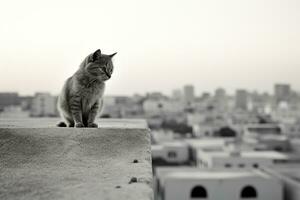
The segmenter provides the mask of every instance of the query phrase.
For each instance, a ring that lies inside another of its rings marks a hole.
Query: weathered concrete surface
[[[140,200],[153,198],[152,183],[152,175],[149,131],[144,121],[140,120],[105,120],[99,122],[100,128],[96,129],[54,128],[41,128],[41,124],[45,127],[51,127],[58,119],[54,119],[47,122],[42,120],[29,120],[21,121],[0,120],[0,199],[86,199],[112,199]],[[137,182],[129,183],[133,177],[137,177]]]

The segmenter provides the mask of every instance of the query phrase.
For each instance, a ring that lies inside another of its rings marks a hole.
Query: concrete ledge
[[[4,120],[0,121],[0,199],[104,199],[123,199],[134,200],[153,199],[150,136],[146,123],[142,120],[109,120],[99,121],[100,128],[96,129],[52,128],[42,128],[41,124],[46,127],[54,126],[51,120],[46,123],[36,120],[32,120],[26,121],[14,121]],[[28,128],[30,126],[35,128]]]

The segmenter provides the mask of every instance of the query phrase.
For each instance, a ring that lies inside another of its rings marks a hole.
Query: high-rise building
[[[235,104],[236,108],[244,110],[247,110],[248,104],[248,94],[246,90],[238,89],[240,90],[236,90],[236,97],[235,97],[236,99]]]
[[[184,97],[187,102],[191,102],[194,101],[195,95],[194,90],[194,86],[192,85],[185,85],[184,88]]]
[[[289,84],[276,84],[274,87],[274,93],[277,104],[278,103],[285,101],[283,102],[289,102],[291,94],[291,88]]]
[[[174,90],[173,90],[172,94],[172,98],[176,100],[178,100],[182,99],[182,93],[180,89],[176,89]]]
[[[226,97],[226,93],[225,89],[221,88],[219,88],[215,90],[215,98],[218,99],[224,99]]]
[[[222,111],[226,110],[228,106],[227,104],[228,104],[226,96],[226,92],[225,89],[221,88],[219,88],[215,90],[214,101],[214,105],[217,110]]]

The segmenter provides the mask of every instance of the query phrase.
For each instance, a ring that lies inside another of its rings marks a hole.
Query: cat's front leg
[[[88,127],[95,128],[96,128],[99,126],[94,122],[97,115],[99,111],[100,110],[101,110],[103,105],[103,101],[101,100],[99,101],[97,101],[92,107],[88,116]]]
[[[79,128],[85,127],[84,126],[82,118],[82,113],[81,102],[81,98],[78,96],[76,96],[71,99],[70,100],[70,108],[73,119],[75,124],[74,127]]]

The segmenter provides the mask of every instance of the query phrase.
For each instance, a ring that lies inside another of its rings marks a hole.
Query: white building
[[[190,102],[190,103],[194,101],[195,97],[195,95],[194,86],[192,85],[185,85],[183,91],[184,89],[184,97],[186,102]]]
[[[162,143],[174,141],[175,135],[174,137],[174,132],[165,130],[151,130],[151,132],[152,138],[154,143]]]
[[[278,84],[274,85],[274,93],[276,100],[277,103],[284,102],[289,102],[291,95],[291,86],[288,84]]]
[[[194,163],[196,166],[198,162],[198,153],[201,151],[223,151],[225,147],[227,139],[228,138],[202,138],[200,139],[186,139],[185,141],[188,146],[190,150],[190,158],[193,164]]]
[[[161,170],[157,168],[157,184],[158,196],[160,196],[162,200],[188,200],[193,199],[202,200],[240,200],[244,199],[259,200],[283,200],[283,188],[280,181],[265,173],[259,171],[245,170],[226,171],[222,170],[202,170],[196,171],[195,169],[179,168],[174,170],[170,168]]]
[[[151,146],[152,150],[151,149],[152,155],[152,159],[154,164],[157,161],[164,161],[165,163],[172,164],[184,164],[189,162],[189,152],[187,144],[178,141],[175,141],[171,142],[167,142],[157,145],[153,145]]]
[[[279,122],[284,123],[294,123],[298,120],[300,119],[300,111],[299,107],[293,107],[289,106],[289,104],[285,102],[280,102],[278,105],[278,107],[272,111],[271,112],[272,119],[273,119]]]
[[[58,115],[57,114],[56,104],[57,98],[48,93],[36,93],[33,99],[32,98],[31,112],[31,116],[36,117],[54,116]]]
[[[236,102],[235,100],[235,105],[237,109],[246,110],[248,109],[248,92],[245,90],[238,90],[237,89],[235,98]]]
[[[248,151],[230,150],[225,151],[198,151],[197,158],[197,163],[199,167],[208,168],[229,168],[240,169],[245,168],[247,169],[265,167],[272,167],[275,163],[280,162],[284,162],[288,161],[290,157],[288,155],[284,154],[274,151]]]

